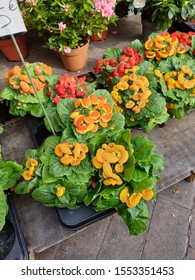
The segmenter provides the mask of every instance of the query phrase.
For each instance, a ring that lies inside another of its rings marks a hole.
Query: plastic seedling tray
[[[102,211],[97,212],[91,207],[93,206],[85,206],[85,204],[80,204],[78,209],[72,210],[70,210],[66,208],[60,208],[56,207],[56,208],[60,222],[66,227],[75,230],[73,229],[78,229],[94,222],[104,217],[105,217],[114,212],[114,209],[110,209]],[[35,117],[28,116],[27,119],[28,123],[34,143],[36,147],[37,148],[41,148],[40,147],[44,141],[51,133],[48,132],[44,124],[43,119],[33,118]]]
[[[10,193],[7,193],[7,201],[9,209],[4,228],[0,232],[0,259],[3,260],[28,260],[28,252],[27,248],[23,234],[20,223],[18,215]]]

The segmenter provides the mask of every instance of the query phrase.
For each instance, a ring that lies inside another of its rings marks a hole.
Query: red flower
[[[70,76],[67,74],[63,74],[65,75],[61,76],[55,86],[56,94],[56,95],[53,101],[54,103],[58,103],[58,101],[62,98],[74,98],[81,97],[85,96],[87,90],[85,82],[86,78],[86,76],[79,78],[75,75],[74,76]]]

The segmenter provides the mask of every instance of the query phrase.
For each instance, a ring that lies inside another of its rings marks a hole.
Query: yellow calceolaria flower
[[[102,169],[102,175],[105,180],[103,181],[104,185],[121,185],[123,182],[121,178],[118,174],[122,173],[124,169],[124,163],[128,160],[129,156],[128,152],[125,149],[122,145],[115,144],[114,142],[110,142],[109,144],[102,144],[102,147],[97,150],[96,154],[93,158],[92,160],[92,164],[98,169]]]
[[[84,144],[80,143],[76,143],[62,142],[55,146],[54,152],[56,155],[56,156],[60,158],[60,161],[63,165],[68,166],[66,165],[76,166],[80,164],[82,160],[86,157],[86,153],[88,152],[88,147]]]
[[[142,194],[140,193],[133,193],[126,201],[126,203],[127,207],[132,208],[136,207],[139,203],[142,197]]]
[[[148,192],[145,191],[145,194],[144,192],[140,193],[141,192],[135,192],[130,195],[128,188],[129,187],[125,187],[120,193],[119,198],[121,202],[126,204],[128,208],[133,208],[137,206],[142,198],[144,193],[145,199],[146,200],[152,199],[151,198],[152,195],[153,197],[153,191],[152,193],[148,190],[147,190]]]
[[[31,173],[27,170],[25,170],[22,174],[22,175],[24,179],[24,180],[29,181],[33,178],[32,174],[29,174]]]
[[[144,200],[148,200],[147,201],[152,199],[154,195],[153,190],[152,189],[149,189],[142,191],[142,195]]]
[[[188,67],[189,66],[183,65],[180,71],[176,71],[168,72],[165,74],[164,73],[164,77],[168,89],[178,89],[182,90],[191,89],[195,87],[195,79],[192,74],[192,70]]]
[[[37,160],[32,158],[28,158],[25,163],[25,167],[28,169],[26,170],[22,173],[22,175],[24,179],[24,180],[28,181],[32,179],[33,179],[35,172],[35,167],[38,166],[38,162]]]
[[[119,199],[120,199],[122,203],[126,203],[126,202],[130,195],[127,187],[126,187],[120,192]]]
[[[65,192],[65,187],[59,186],[56,188],[56,195],[57,197],[61,197]]]
[[[155,69],[154,72],[157,77],[161,79],[163,76],[161,72],[157,69]]]
[[[37,160],[32,158],[29,158],[27,159],[25,164],[26,168],[28,168],[32,166],[37,166],[38,165],[38,161]]]
[[[129,87],[129,85],[127,81],[121,81],[121,78],[120,81],[117,85],[117,88],[122,91],[127,90]]]
[[[114,89],[111,93],[111,97],[112,95],[113,100],[120,104],[122,103],[122,99],[118,92],[119,91],[114,91]]]

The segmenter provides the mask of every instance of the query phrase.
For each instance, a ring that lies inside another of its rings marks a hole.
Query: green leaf
[[[134,148],[134,156],[136,160],[137,161],[142,160],[140,161],[144,161],[148,159],[151,155],[156,146],[154,143],[145,137],[141,136],[137,136],[132,139],[132,143]]]
[[[148,177],[147,173],[141,170],[136,168],[133,173],[132,180],[135,182],[140,182],[147,178]]]
[[[5,195],[3,190],[0,186],[0,231],[1,231],[5,223],[5,219],[7,215],[8,211],[7,201],[6,199],[6,195]]]
[[[38,182],[38,178],[36,177],[34,178],[33,179],[29,181],[24,181],[26,180],[19,182],[21,183],[17,184],[14,190],[16,194],[24,194],[32,192],[30,191],[37,187]]]
[[[116,58],[117,60],[121,57],[122,53],[122,50],[119,48],[108,48],[104,53],[103,57],[105,58],[103,59],[111,59]]]
[[[151,188],[153,188],[156,182],[157,181],[153,178],[145,178],[141,181],[139,181],[137,182],[132,180],[131,183],[134,192],[142,192],[144,190]]]
[[[13,89],[9,86],[5,87],[0,93],[0,97],[7,100],[12,100],[15,96],[16,92],[17,91]]]

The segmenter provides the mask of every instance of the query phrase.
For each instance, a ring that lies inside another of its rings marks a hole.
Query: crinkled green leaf
[[[7,215],[8,211],[7,200],[6,201],[6,196],[2,188],[0,186],[0,231],[1,231],[5,223],[5,219]]]

